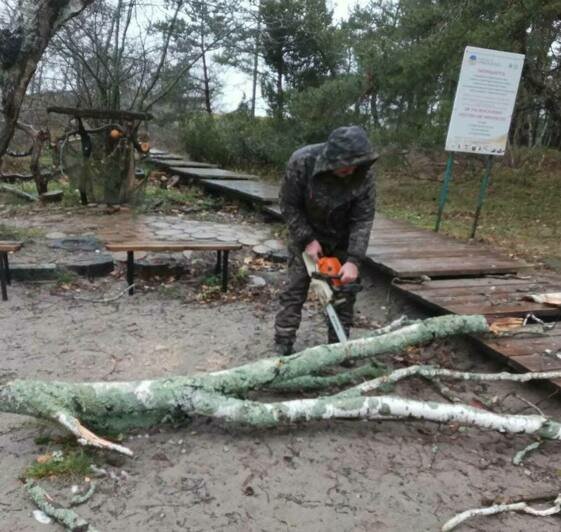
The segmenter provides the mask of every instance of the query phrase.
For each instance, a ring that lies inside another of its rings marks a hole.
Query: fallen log
[[[14,380],[0,386],[0,412],[22,414],[54,421],[74,434],[82,444],[113,450],[130,455],[131,451],[125,447],[99,437],[89,429],[105,432],[122,432],[135,428],[144,428],[170,420],[179,420],[196,415],[212,417],[234,423],[241,423],[260,428],[301,421],[338,418],[384,419],[389,418],[420,419],[441,423],[456,422],[504,432],[535,434],[547,439],[561,439],[561,425],[540,415],[501,415],[459,404],[444,404],[390,396],[365,396],[405,377],[446,378],[469,380],[524,380],[561,377],[561,372],[518,375],[504,373],[491,375],[466,373],[422,366],[401,369],[383,377],[378,377],[338,393],[311,399],[265,402],[239,398],[251,390],[276,391],[283,389],[305,389],[308,382],[312,382],[315,389],[333,385],[333,379],[319,375],[322,370],[349,360],[367,360],[383,353],[399,352],[408,346],[423,343],[457,334],[478,334],[488,332],[489,327],[484,316],[459,316],[449,315],[414,322],[396,330],[339,344],[313,347],[288,357],[265,359],[228,370],[206,374],[127,382],[74,383]],[[365,373],[353,370],[339,383],[351,383],[350,374],[364,379]]]
[[[46,491],[33,481],[27,481],[26,486],[27,492],[33,501],[42,512],[64,526],[68,530],[76,532],[97,532],[97,530],[72,510],[63,507],[53,501]]]
[[[0,184],[0,192],[2,192],[10,194],[30,202],[36,202],[38,199],[36,195],[30,194],[11,186],[3,184]]]

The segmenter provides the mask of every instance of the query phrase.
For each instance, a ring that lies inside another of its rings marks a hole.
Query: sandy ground
[[[223,531],[434,531],[456,512],[479,505],[483,496],[536,494],[561,488],[557,445],[551,443],[529,457],[522,468],[511,465],[513,454],[533,440],[527,437],[416,422],[332,422],[262,431],[235,428],[201,418],[181,427],[166,426],[128,436],[127,443],[136,455],[131,459],[102,458],[119,479],[102,479],[94,497],[78,511],[101,531]],[[133,297],[122,297],[109,305],[82,301],[72,297],[99,297],[103,293],[117,293],[123,286],[122,279],[109,278],[80,284],[80,293],[47,284],[13,284],[8,302],[0,303],[0,375],[55,380],[126,380],[184,374],[233,366],[271,354],[273,321],[277,306],[274,288],[282,282],[282,267],[263,273],[270,285],[260,295],[203,303],[193,296],[199,288],[187,278],[166,288],[142,289]],[[39,434],[57,433],[57,429],[29,418],[0,414],[0,531],[40,531],[61,529],[56,525],[41,525],[32,516],[33,506],[22,489],[20,474],[46,447],[33,442]],[[447,341],[386,359],[396,364],[422,360],[458,368],[484,371],[502,369],[460,341]],[[362,318],[383,324],[405,311],[413,317],[420,311],[394,296],[388,300],[388,280],[369,271],[358,305]],[[477,398],[503,398],[512,391],[536,403],[548,414],[560,419],[561,409],[557,398],[548,399],[550,388],[534,386],[452,384],[453,392],[468,401]],[[461,530],[510,531],[536,530],[557,531],[561,528],[559,517],[543,518],[513,515],[474,520]],[[297,349],[321,343],[326,335],[323,320],[313,305],[307,305]],[[415,397],[443,400],[426,382],[415,381],[401,386],[395,391]],[[66,500],[73,480],[52,479],[41,482],[56,499]],[[531,412],[521,400],[511,395],[501,405],[502,410]],[[356,328],[354,336],[367,334],[367,329]]]

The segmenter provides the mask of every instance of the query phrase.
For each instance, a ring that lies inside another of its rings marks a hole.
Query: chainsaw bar
[[[345,332],[338,315],[334,308],[332,304],[328,304],[324,307],[327,314],[335,332],[340,343],[347,343],[347,338]]]

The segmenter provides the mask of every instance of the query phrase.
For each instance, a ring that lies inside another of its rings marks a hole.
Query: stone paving
[[[236,224],[231,224],[192,220],[173,216],[162,216],[146,215],[123,220],[118,226],[101,227],[97,235],[103,240],[122,241],[131,239],[138,240],[216,240],[226,242],[238,242],[243,245],[250,246],[257,246],[271,239],[271,230],[265,226],[256,226],[242,223]]]
[[[44,237],[34,239],[10,260],[18,278],[29,278],[28,271],[40,266],[49,266],[50,277],[54,266],[64,267],[78,260],[80,266],[89,260],[98,268],[101,259],[112,258],[116,261],[126,261],[126,253],[108,253],[104,251],[102,243],[107,241],[118,242],[129,240],[148,240],[167,241],[188,240],[236,242],[252,249],[255,254],[276,260],[286,260],[285,243],[273,237],[270,226],[265,224],[231,223],[220,223],[187,219],[181,216],[159,215],[135,215],[130,212],[125,211],[107,216],[82,216],[62,219],[56,216],[51,222],[43,220],[43,228],[48,230]],[[191,254],[150,254],[143,252],[136,252],[135,259],[140,264],[169,262],[174,264],[181,257],[188,258]],[[82,250],[60,249],[59,243],[86,236],[95,237],[100,243],[98,249]],[[37,227],[39,224],[27,219],[26,227]],[[42,276],[40,271],[36,277]]]

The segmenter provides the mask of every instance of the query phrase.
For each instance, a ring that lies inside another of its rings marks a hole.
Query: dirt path
[[[416,423],[380,422],[333,422],[259,432],[237,429],[199,418],[179,427],[170,426],[131,435],[127,442],[136,456],[107,466],[119,479],[102,479],[97,495],[79,511],[102,531],[226,531],[433,531],[455,513],[480,504],[482,496],[529,494],[561,488],[560,471],[556,465],[557,445],[550,444],[530,457],[522,468],[511,465],[512,455],[531,441],[527,436],[512,437],[490,432]],[[277,306],[273,288],[281,283],[282,271],[276,268],[264,274],[270,283],[269,292],[239,300],[205,303],[188,296],[195,290],[188,279],[174,283],[174,290],[145,290],[107,305],[78,301],[67,296],[98,297],[101,292],[117,293],[124,281],[107,278],[64,292],[48,284],[13,284],[8,302],[0,304],[0,373],[29,378],[76,380],[123,380],[180,374],[228,367],[270,355],[273,319]],[[0,529],[7,531],[41,531],[58,528],[39,524],[31,515],[33,506],[24,494],[18,476],[46,447],[33,442],[36,436],[57,431],[35,420],[1,414],[0,419]],[[394,362],[433,361],[452,367],[492,370],[498,368],[458,341],[412,350]],[[388,309],[387,280],[369,275],[358,305],[362,317],[382,323],[406,310],[412,316],[417,311],[396,298]],[[542,519],[513,515],[473,521],[462,530],[559,530],[559,518]],[[544,399],[550,391],[536,387],[453,385],[454,392],[469,401],[475,397],[503,397],[514,390],[531,401]],[[307,307],[297,348],[323,343],[326,328],[313,306]],[[401,386],[398,391],[417,397],[443,399],[421,381]],[[71,481],[47,480],[42,482],[56,498],[68,495]],[[549,414],[561,418],[560,405],[554,398],[539,405]],[[525,404],[511,395],[501,408],[511,411],[525,409]],[[367,329],[355,329],[355,336],[367,334]]]

